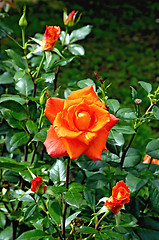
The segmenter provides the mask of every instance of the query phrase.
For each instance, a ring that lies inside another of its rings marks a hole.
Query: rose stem
[[[100,219],[95,227],[95,228],[97,231],[101,222],[104,218],[109,212],[106,212]]]
[[[66,214],[67,204],[65,201],[64,206],[63,214],[62,227],[62,234],[64,240],[65,238],[65,220]],[[67,160],[66,171],[66,179],[65,186],[68,190],[69,175],[69,171],[70,159],[69,156]]]
[[[60,67],[58,65],[55,73],[54,85],[53,88],[53,93],[54,93],[57,87],[57,78],[59,73],[59,69]]]

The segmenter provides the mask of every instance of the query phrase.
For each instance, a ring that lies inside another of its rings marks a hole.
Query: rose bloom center
[[[91,117],[89,113],[85,111],[81,111],[83,112],[79,112],[76,117],[75,122],[76,127],[80,130],[83,131],[89,128],[91,120]]]

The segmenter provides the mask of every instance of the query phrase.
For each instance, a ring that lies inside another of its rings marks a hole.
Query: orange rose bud
[[[152,159],[152,162],[151,159],[151,155],[150,157],[147,153],[144,158],[143,164],[144,163],[145,164],[149,164],[151,160],[151,164],[155,164],[159,165],[159,159],[154,159],[156,158]]]
[[[71,159],[76,159],[82,154],[84,154],[93,160],[102,160],[101,155],[104,150],[106,150],[106,143],[109,131],[118,121],[118,119],[107,111],[105,105],[100,101],[95,92],[92,85],[82,89],[70,93],[66,100],[61,99],[57,98],[49,98],[46,103],[45,110],[45,114],[52,124],[50,128],[47,133],[47,137],[44,144],[49,155],[54,158],[56,157],[69,155]]]
[[[32,186],[31,187],[31,191],[37,193],[39,190],[39,188],[43,182],[43,179],[39,176],[38,176],[33,179],[31,181]],[[47,186],[43,185],[42,187],[43,189],[43,193],[41,194],[44,194],[46,190]]]
[[[44,36],[42,40],[41,46],[44,51],[52,51],[56,42],[60,35],[60,31],[61,31],[59,26],[46,26],[46,28]]]
[[[112,196],[107,200],[106,201],[104,205],[112,212],[115,214],[117,214],[122,208],[125,203],[129,203],[130,199],[130,195],[128,187],[124,182],[125,181],[120,181],[116,184],[117,185],[113,187],[112,192]]]
[[[74,24],[74,22],[75,10],[73,10],[66,18],[64,22],[64,25],[71,26],[75,25]]]

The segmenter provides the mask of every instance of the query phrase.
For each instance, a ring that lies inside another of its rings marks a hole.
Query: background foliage
[[[115,1],[26,1],[28,26],[26,30],[26,38],[33,37],[40,39],[45,29],[45,25],[59,25],[64,29],[62,15],[64,6],[69,12],[75,9],[82,13],[81,19],[77,26],[72,27],[71,31],[87,25],[92,26],[90,34],[83,39],[78,38],[76,42],[82,46],[77,54],[72,54],[73,49],[65,53],[65,57],[70,60],[65,64],[55,53],[55,58],[50,68],[45,64],[39,76],[36,97],[31,97],[34,89],[34,84],[23,69],[27,69],[26,63],[21,50],[11,39],[6,37],[5,33],[1,32],[0,92],[1,96],[1,154],[0,158],[1,176],[1,189],[2,193],[0,207],[0,239],[6,240],[13,239],[58,239],[56,227],[61,225],[62,212],[60,200],[62,195],[68,205],[66,221],[66,233],[71,232],[70,221],[79,215],[84,221],[85,227],[77,228],[75,236],[87,239],[134,239],[153,240],[158,239],[159,229],[159,210],[158,165],[145,165],[141,163],[146,153],[155,158],[159,159],[158,123],[159,115],[158,105],[154,107],[145,124],[140,127],[136,136],[133,119],[142,119],[149,105],[149,94],[154,92],[158,86],[159,74],[158,60],[159,56],[158,43],[158,15],[159,5],[158,1]],[[43,106],[38,102],[43,90],[47,86],[52,97],[52,85],[55,79],[55,70],[58,64],[62,65],[58,75],[57,88],[59,87],[58,97],[64,98],[72,91],[93,83],[97,90],[100,85],[93,72],[97,72],[111,87],[107,89],[109,111],[120,118],[120,122],[109,135],[108,144],[108,152],[102,155],[103,161],[94,162],[83,155],[76,160],[71,161],[71,172],[69,190],[65,189],[66,169],[66,162],[61,158],[53,159],[47,155],[43,146],[49,122],[43,115]],[[98,215],[92,220],[93,214],[99,210],[103,203],[97,204],[99,199],[110,196],[112,188],[116,182],[123,179],[131,191],[131,201],[121,215],[120,229],[116,226],[113,214],[109,214],[102,222],[101,233],[93,227],[99,219]],[[16,1],[18,7],[9,9],[9,12],[2,11],[0,25],[4,30],[21,44],[21,29],[17,26],[22,12],[24,1]],[[43,198],[37,195],[29,194],[22,196],[30,187],[30,182],[34,175],[42,177],[47,186],[48,192]],[[40,52],[29,58],[30,67],[37,70],[42,56]],[[135,139],[124,157],[124,164],[121,164],[121,158],[125,148],[134,134]],[[136,117],[137,107],[134,103],[135,98],[142,99],[140,106],[140,115]],[[58,50],[62,51],[59,41],[56,46]],[[90,227],[86,227],[92,221]],[[16,234],[13,229],[17,229]]]

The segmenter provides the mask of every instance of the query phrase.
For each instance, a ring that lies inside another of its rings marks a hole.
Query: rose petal
[[[110,114],[110,121],[106,124],[105,129],[108,131],[120,120],[118,119],[112,114]]]
[[[45,113],[44,111],[46,117],[49,119],[52,124],[53,124],[55,118],[58,112],[62,111],[64,104],[64,100],[59,98],[49,98],[46,103],[45,109]]]
[[[68,155],[65,147],[64,146],[63,142],[62,142],[61,138],[57,138],[59,137],[57,136],[53,126],[51,126],[49,130],[47,132],[47,137],[44,143],[45,146],[48,154],[52,157],[54,158],[62,156],[66,156]]]
[[[67,98],[69,100],[70,100],[73,99],[71,100],[82,98],[88,98],[86,99],[90,100],[103,108],[105,108],[105,106],[98,98],[93,88],[93,85],[91,85],[87,87],[79,90],[73,91],[71,93]]]
[[[83,153],[92,159],[94,161],[98,160],[102,160],[101,156],[102,152],[106,149],[106,142],[109,132],[107,132],[107,131],[103,129],[99,131],[96,138],[92,141],[88,147],[88,149]]]
[[[64,144],[68,154],[69,155],[71,159],[75,159],[77,158],[86,150],[87,146],[87,145],[74,138],[75,139],[72,139],[64,138],[63,141]]]

